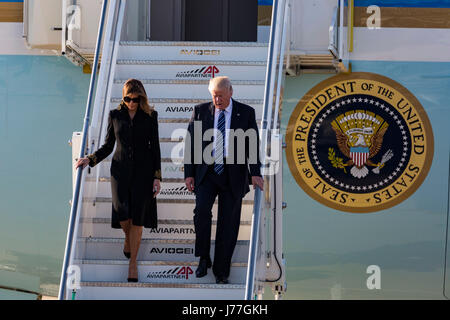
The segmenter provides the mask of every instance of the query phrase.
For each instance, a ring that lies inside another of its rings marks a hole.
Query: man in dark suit
[[[196,196],[196,205],[194,211],[194,222],[196,235],[195,256],[200,258],[199,265],[196,271],[196,277],[205,277],[208,268],[212,266],[210,251],[212,207],[218,195],[218,212],[213,270],[217,283],[226,284],[229,276],[232,255],[237,241],[240,223],[242,199],[249,191],[249,182],[262,190],[264,182],[260,172],[259,149],[259,138],[254,109],[231,98],[233,93],[231,83],[228,77],[217,77],[210,80],[209,88],[213,101],[195,106],[191,120],[188,127],[188,135],[185,141],[185,160],[184,169],[186,186],[190,192],[194,192]]]

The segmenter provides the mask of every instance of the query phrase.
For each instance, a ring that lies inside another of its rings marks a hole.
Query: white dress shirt
[[[228,140],[230,127],[231,119],[231,115],[233,106],[232,103],[232,99],[230,99],[230,102],[228,106],[224,109],[225,123],[225,145],[224,156],[226,157],[228,154]],[[222,109],[216,108],[215,107],[214,124],[214,144],[213,157],[215,154],[215,150],[216,146],[217,138],[216,136],[219,131],[217,125],[218,125],[218,121],[221,110]]]

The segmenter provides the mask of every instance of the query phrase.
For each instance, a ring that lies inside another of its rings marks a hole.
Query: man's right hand
[[[193,177],[189,177],[185,179],[185,184],[187,188],[190,192],[193,192],[194,190],[194,179]]]

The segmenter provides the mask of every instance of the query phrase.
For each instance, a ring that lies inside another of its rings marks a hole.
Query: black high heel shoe
[[[129,282],[138,282],[138,277],[132,278],[128,277],[127,280]],[[137,273],[136,275],[138,276],[138,269],[137,271],[136,269]]]

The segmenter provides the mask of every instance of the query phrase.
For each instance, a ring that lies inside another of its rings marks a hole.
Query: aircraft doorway
[[[238,0],[149,0],[146,4],[149,17],[147,21],[147,40],[156,41],[229,41],[257,42],[258,8],[258,0],[248,0],[244,1]]]

